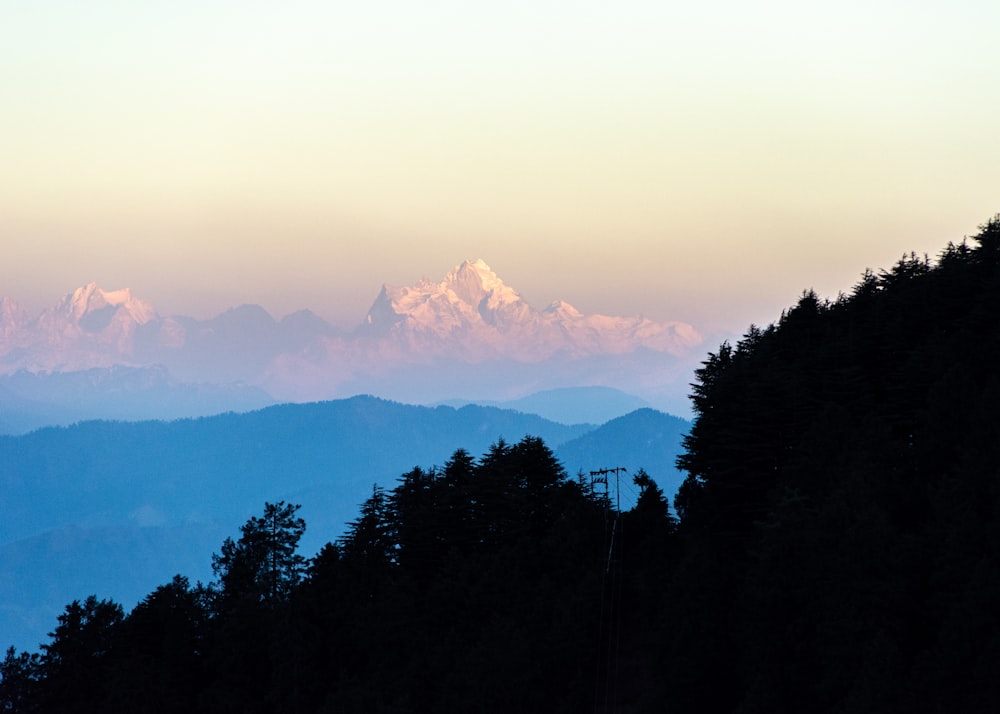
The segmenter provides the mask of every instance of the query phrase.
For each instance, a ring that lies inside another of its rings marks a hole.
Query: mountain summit
[[[560,300],[541,311],[535,309],[493,272],[482,259],[465,261],[454,268],[437,284],[425,278],[408,287],[384,286],[368,313],[363,334],[370,338],[391,340],[398,348],[414,352],[431,352],[474,361],[492,358],[508,358],[523,362],[536,362],[560,353],[575,357],[596,354],[623,354],[641,348],[677,355],[700,343],[702,338],[691,325],[679,322],[658,323],[641,317],[615,317],[583,314],[567,302]]]
[[[95,282],[91,282],[63,298],[53,310],[47,312],[55,319],[64,319],[69,322],[75,322],[89,332],[99,331],[116,319],[121,323],[131,322],[138,326],[144,324],[156,317],[156,312],[151,303],[134,297],[130,288],[108,291],[100,289]]]
[[[477,304],[488,298],[492,301],[502,301],[511,302],[521,300],[520,296],[507,286],[503,282],[481,258],[474,261],[466,260],[447,274],[441,284],[444,289],[450,290],[461,299],[470,304]]]
[[[434,283],[424,278],[408,288],[384,285],[368,314],[366,321],[371,336],[388,336],[392,331],[418,333],[446,338],[457,330],[475,329],[487,325],[500,326],[531,319],[531,309],[518,293],[506,285],[482,259],[465,261],[447,273],[441,282]],[[487,343],[492,341],[491,337],[480,335]]]
[[[32,371],[72,371],[121,364],[133,364],[136,334],[143,325],[158,320],[157,312],[150,302],[135,297],[129,288],[105,291],[92,282],[64,296],[54,305],[32,319],[10,299],[4,297],[2,323],[0,334],[0,365],[6,365],[5,372],[23,368]]]

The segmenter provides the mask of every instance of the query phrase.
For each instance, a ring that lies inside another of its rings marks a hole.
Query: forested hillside
[[[305,526],[293,505],[267,503],[215,556],[215,582],[201,587],[180,577],[158,589],[128,615],[112,601],[93,598],[70,603],[40,654],[10,652],[0,667],[0,708],[10,711],[457,712],[904,712],[1000,711],[1000,428],[997,356],[1000,339],[1000,215],[967,242],[949,244],[935,260],[909,255],[888,270],[867,273],[850,292],[828,302],[808,291],[771,326],[750,329],[735,345],[723,344],[698,370],[692,396],[696,417],[678,463],[688,474],[675,500],[676,522],[658,486],[642,472],[628,474],[640,497],[622,513],[613,497],[615,473],[571,479],[540,438],[495,444],[479,458],[459,449],[443,466],[412,469],[391,486],[375,487],[346,533],[306,563],[294,550]]]
[[[675,501],[682,520],[680,561],[671,564],[673,584],[662,602],[672,626],[664,635],[670,649],[664,693],[678,711],[757,712],[939,712],[1000,710],[1000,433],[1000,367],[1000,215],[970,241],[948,245],[935,262],[910,254],[887,271],[867,273],[851,292],[829,303],[808,292],[771,327],[750,329],[737,345],[724,345],[699,369],[693,395],[696,419],[678,464],[690,473]]]

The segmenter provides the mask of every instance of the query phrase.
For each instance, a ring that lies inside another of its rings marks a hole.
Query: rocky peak
[[[156,312],[151,303],[133,296],[129,287],[112,291],[105,291],[99,288],[95,282],[91,282],[63,298],[55,308],[54,313],[86,327],[86,322],[94,325],[109,324],[115,315],[121,311],[137,324],[145,324],[156,317]]]

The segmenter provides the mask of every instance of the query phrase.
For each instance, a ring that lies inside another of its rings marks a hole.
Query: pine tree
[[[241,527],[241,537],[237,542],[228,537],[223,543],[220,554],[213,555],[213,570],[218,578],[221,597],[224,602],[246,598],[269,604],[284,603],[305,574],[307,560],[297,553],[297,547],[306,527],[303,519],[295,516],[300,506],[281,501],[276,504],[266,503],[262,518],[253,517]]]

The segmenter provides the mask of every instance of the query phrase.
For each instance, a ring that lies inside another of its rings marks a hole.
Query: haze
[[[481,257],[537,307],[561,297],[585,311],[685,320],[704,330],[741,332],[750,322],[768,323],[810,286],[827,297],[850,288],[866,267],[886,268],[906,250],[935,253],[996,213],[1000,156],[1000,50],[988,29],[998,26],[1000,7],[993,3],[842,2],[816,9],[794,2],[735,3],[381,2],[68,2],[3,3],[0,27],[0,291],[37,310],[91,279],[108,289],[128,286],[165,312],[207,316],[243,302],[257,302],[278,316],[306,306],[344,326],[360,321],[382,282],[409,284],[422,275],[437,279],[462,259]]]

